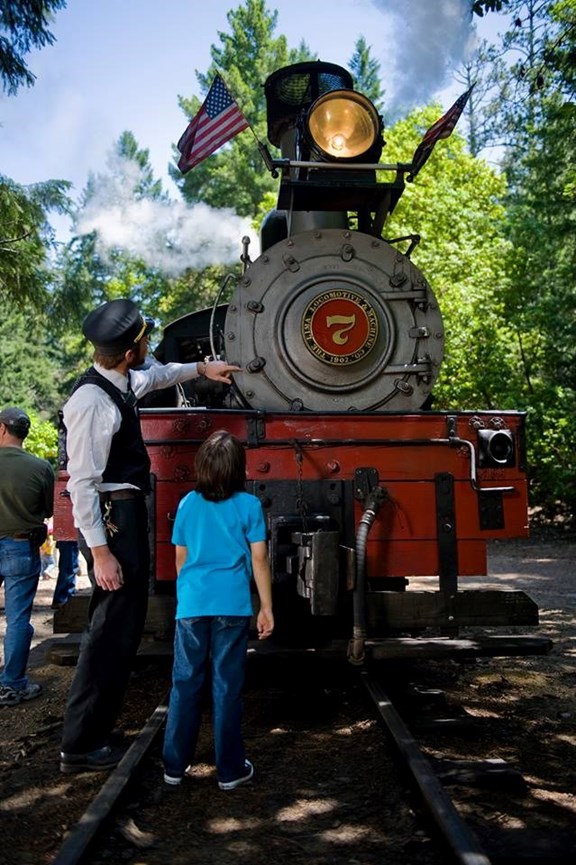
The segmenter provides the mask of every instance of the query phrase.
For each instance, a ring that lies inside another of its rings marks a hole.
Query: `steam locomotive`
[[[206,381],[186,383],[178,396],[164,395],[163,404],[141,409],[142,428],[152,463],[150,513],[153,572],[150,578],[156,621],[171,619],[175,572],[171,529],[178,502],[194,485],[194,456],[201,442],[215,429],[226,428],[246,444],[248,490],[260,498],[267,518],[276,622],[275,643],[280,646],[312,646],[345,651],[353,663],[384,655],[395,639],[433,634],[455,637],[463,626],[536,625],[537,605],[521,591],[466,590],[466,579],[486,577],[488,540],[528,535],[528,515],[523,413],[511,411],[434,411],[431,394],[444,354],[443,318],[431,286],[410,257],[418,238],[410,237],[407,253],[382,236],[385,222],[401,197],[411,164],[381,164],[383,122],[371,101],[354,89],[351,75],[338,65],[307,61],[278,70],[265,81],[268,139],[281,153],[277,159],[262,150],[268,167],[279,180],[278,206],[262,223],[260,256],[251,261],[247,237],[242,241],[243,274],[227,278],[212,308],[192,313],[169,324],[155,353],[159,361],[194,361],[217,355],[243,368],[230,387]],[[56,522],[65,523],[70,508],[63,494],[58,500]],[[70,630],[66,610],[56,614],[57,630]],[[63,466],[59,481],[63,488],[67,477]],[[219,299],[232,288],[228,303]]]

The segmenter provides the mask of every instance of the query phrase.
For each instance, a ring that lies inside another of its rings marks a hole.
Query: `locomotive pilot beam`
[[[243,248],[244,273],[228,276],[212,309],[193,312],[167,325],[155,354],[160,361],[199,361],[214,353],[243,368],[230,387],[210,382],[185,383],[181,396],[169,394],[162,406],[141,408],[142,427],[152,466],[150,509],[152,562],[151,630],[157,635],[169,632],[173,624],[175,571],[171,529],[178,502],[195,484],[194,458],[199,446],[213,431],[223,427],[241,439],[247,450],[247,489],[261,499],[268,525],[276,626],[274,645],[345,652],[354,664],[368,657],[399,656],[410,642],[411,653],[427,654],[423,638],[456,638],[461,629],[537,625],[538,608],[523,592],[496,589],[487,576],[487,541],[528,535],[528,505],[524,439],[525,414],[513,411],[432,411],[433,390],[445,352],[441,309],[429,282],[409,256],[419,237],[412,236],[408,255],[381,235],[386,219],[400,199],[410,164],[384,165],[379,162],[384,144],[382,121],[371,102],[353,89],[351,74],[335,64],[308,61],[272,73],[265,84],[269,141],[281,154],[266,161],[281,174],[277,206],[262,222],[260,255],[252,262]],[[73,536],[62,464],[55,522],[59,537]],[[505,654],[541,651],[550,643],[534,639],[528,647],[508,641]],[[69,629],[75,608],[72,602],[54,618],[57,631]],[[391,182],[383,181],[381,168],[394,174]],[[231,282],[229,302],[218,300]],[[494,646],[477,654],[498,652]]]

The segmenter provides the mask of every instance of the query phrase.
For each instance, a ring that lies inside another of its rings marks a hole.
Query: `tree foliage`
[[[70,203],[66,193],[71,185],[65,181],[49,181],[25,187],[17,184],[8,178],[0,176],[0,300],[10,299],[18,304],[32,306],[41,309],[47,302],[51,273],[49,255],[53,234],[48,221],[48,211],[53,210],[61,213],[69,211]]]
[[[438,301],[445,325],[445,358],[434,392],[434,407],[448,409],[465,409],[514,408],[514,387],[517,359],[510,347],[510,335],[502,314],[505,285],[502,262],[508,247],[505,235],[505,211],[502,205],[505,180],[484,163],[466,153],[464,139],[456,131],[448,140],[439,143],[414,183],[408,185],[386,229],[388,238],[418,233],[422,239],[411,256],[429,281]],[[421,134],[438,117],[439,107],[414,112],[389,130],[387,137],[386,160],[403,161],[420,140]]]
[[[501,201],[505,211],[506,254],[501,259],[501,315],[510,339],[511,354],[518,365],[511,379],[515,407],[528,411],[528,452],[533,482],[531,495],[550,513],[560,500],[572,507],[576,500],[576,433],[574,365],[575,309],[573,286],[576,259],[574,253],[575,127],[574,92],[575,74],[576,0],[509,0],[501,4],[481,4],[485,10],[506,12],[507,30],[491,45],[484,43],[459,76],[463,80],[477,79],[473,118],[468,113],[470,151],[479,154],[486,152],[498,156],[507,183]]]
[[[28,410],[31,423],[30,431],[24,443],[24,448],[28,451],[39,457],[47,460],[52,463],[54,469],[56,470],[57,466],[58,446],[58,430],[57,421],[53,421],[41,418],[34,410]]]
[[[52,335],[52,322],[48,315],[37,312],[32,316],[28,310],[15,305],[8,300],[4,300],[0,325],[0,366],[2,373],[0,380],[0,406],[17,405],[27,410],[33,410],[46,419],[54,419],[61,400],[62,375],[60,350]]]
[[[509,0],[473,0],[472,5],[472,12],[480,17],[489,12],[498,12],[505,11],[508,4]]]
[[[552,509],[557,500],[576,505],[576,413],[576,296],[573,288],[576,269],[576,202],[572,189],[576,156],[576,111],[574,105],[574,64],[570,61],[576,54],[576,0],[566,0],[539,11],[546,18],[541,29],[546,35],[529,71],[531,80],[537,82],[540,68],[544,69],[542,85],[538,91],[538,111],[535,115],[528,111],[524,118],[531,131],[529,142],[515,150],[515,161],[505,163],[511,191],[507,203],[508,231],[511,247],[507,262],[509,289],[506,300],[506,313],[521,351],[522,388],[518,401],[530,411],[533,460],[538,469],[536,494],[541,502]]]
[[[0,79],[5,90],[10,94],[14,94],[20,85],[33,86],[36,77],[30,72],[24,57],[34,48],[42,48],[53,43],[55,38],[48,28],[48,23],[55,12],[66,7],[66,0],[0,0]]]
[[[361,36],[356,41],[354,53],[349,63],[349,68],[354,80],[355,89],[370,99],[377,109],[381,112],[385,92],[382,86],[380,75],[380,64],[371,54],[371,48],[367,43],[365,37]]]

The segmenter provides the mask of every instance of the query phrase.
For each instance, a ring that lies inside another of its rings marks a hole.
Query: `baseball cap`
[[[31,423],[29,417],[25,411],[17,407],[8,407],[0,410],[0,422],[8,427],[10,432],[21,438],[25,438],[29,432]]]

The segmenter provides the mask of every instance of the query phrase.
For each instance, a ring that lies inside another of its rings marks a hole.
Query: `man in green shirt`
[[[50,463],[25,451],[22,445],[30,429],[30,418],[21,408],[9,407],[0,411],[0,586],[4,583],[5,605],[4,666],[0,676],[0,706],[13,706],[39,696],[42,689],[40,684],[29,682],[26,672],[32,637],[34,632],[30,619],[40,573],[40,557],[39,548],[46,536],[45,519],[53,514],[54,474]]]

